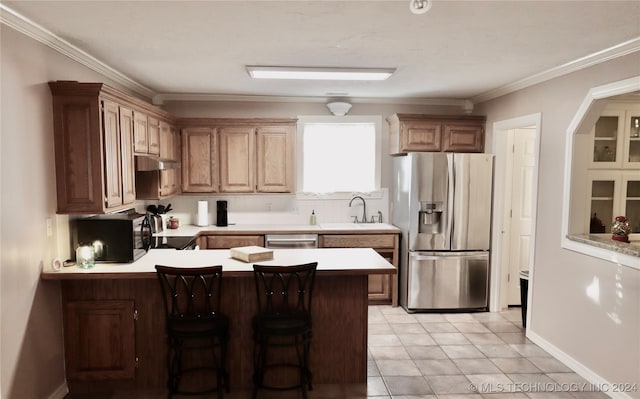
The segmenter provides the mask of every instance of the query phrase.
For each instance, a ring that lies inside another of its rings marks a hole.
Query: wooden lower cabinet
[[[387,260],[391,264],[398,268],[399,252],[399,234],[338,234],[334,235],[319,235],[319,247],[328,248],[372,248]],[[370,275],[368,278],[368,295],[369,303],[376,304],[390,303],[394,306],[397,306],[397,273],[392,275]]]
[[[200,241],[205,246],[200,249],[227,249],[244,246],[264,246],[264,235],[209,235],[199,237],[204,239]]]
[[[85,380],[130,379],[135,377],[136,360],[135,343],[134,300],[81,300],[64,303],[64,319],[66,366],[67,378],[71,380]]]
[[[91,398],[162,398],[167,397],[167,339],[165,329],[165,313],[157,277],[149,272],[113,278],[91,277],[61,281],[64,322],[65,349],[67,361],[66,378],[71,396]],[[315,280],[313,316],[314,321],[310,360],[314,384],[365,384],[367,376],[367,283],[366,276],[345,274],[334,275],[319,273]],[[231,391],[234,397],[244,397],[240,392],[250,390],[253,384],[253,346],[252,319],[257,310],[255,283],[251,273],[237,275],[232,273],[224,276],[221,302],[223,311],[230,318],[230,335],[228,351],[228,367]],[[138,319],[133,319],[134,305]],[[192,388],[190,380],[185,388]]]

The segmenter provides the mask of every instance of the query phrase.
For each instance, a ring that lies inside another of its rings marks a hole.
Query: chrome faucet
[[[359,199],[361,200],[363,204],[363,208],[362,223],[367,223],[366,212],[366,203],[364,198],[360,196],[354,196],[349,203],[349,207],[351,207],[353,202],[355,199]],[[354,222],[356,223],[358,222],[357,217],[356,217]]]

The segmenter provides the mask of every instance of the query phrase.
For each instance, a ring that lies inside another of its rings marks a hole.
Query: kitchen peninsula
[[[222,310],[231,319],[228,363],[231,389],[246,389],[252,386],[252,354],[253,348],[251,319],[256,310],[252,265],[230,258],[229,250],[178,251],[169,249],[153,249],[137,261],[129,264],[98,264],[90,269],[80,269],[74,266],[58,271],[43,271],[43,280],[60,280],[62,287],[67,379],[70,392],[85,393],[163,389],[166,381],[166,347],[163,306],[154,266],[158,264],[171,266],[194,267],[221,264],[223,268]],[[314,384],[365,384],[367,372],[367,288],[369,275],[396,273],[396,268],[371,248],[274,249],[274,259],[260,264],[289,265],[318,261],[318,267],[313,302],[314,331],[310,362],[314,375]]]

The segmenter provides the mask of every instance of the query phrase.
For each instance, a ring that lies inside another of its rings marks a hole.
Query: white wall
[[[640,62],[640,52],[555,79],[479,105],[475,111],[487,115],[488,149],[492,146],[491,128],[495,122],[541,112],[542,116],[536,242],[534,272],[530,282],[532,291],[530,335],[549,347],[556,349],[581,368],[582,373],[614,383],[640,383],[640,271],[562,249],[560,245],[562,212],[563,178],[566,132],[570,122],[590,88],[637,75]],[[600,296],[596,299],[587,295],[587,289],[598,285]],[[631,397],[640,398],[640,392],[628,392]]]
[[[56,203],[53,134],[52,101],[47,81],[55,80],[105,81],[99,75],[4,25],[0,25],[1,47],[1,105],[0,168],[1,198],[0,207],[0,281],[1,287],[0,372],[1,398],[34,398],[61,397],[64,386],[64,374],[61,309],[59,283],[39,280],[43,265],[49,265],[54,257],[66,260],[68,253],[67,217],[55,215]],[[47,238],[45,220],[52,218],[54,235]]]

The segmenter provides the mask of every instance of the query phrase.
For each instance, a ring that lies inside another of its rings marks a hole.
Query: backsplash
[[[178,196],[162,201],[146,201],[143,208],[150,204],[171,204],[173,210],[169,215],[180,219],[180,225],[195,224],[197,219],[197,203],[202,200],[208,201],[209,225],[216,225],[216,200],[228,200],[228,223],[237,224],[309,224],[311,213],[315,212],[318,224],[329,223],[352,222],[354,216],[362,217],[362,202],[358,200],[353,202],[352,208],[348,206],[352,196],[343,197],[339,199],[315,198],[293,194],[262,194],[240,195],[221,195],[217,194],[209,196],[196,196],[186,195]],[[382,212],[384,222],[389,223],[389,201],[387,189],[382,189],[371,196],[361,195],[366,199],[367,217],[376,216],[377,220],[378,211]]]

